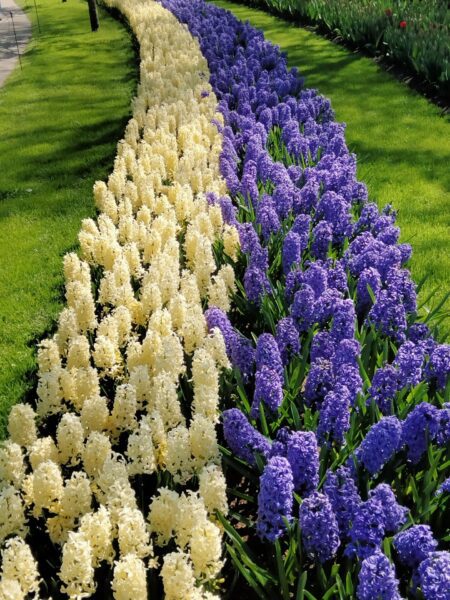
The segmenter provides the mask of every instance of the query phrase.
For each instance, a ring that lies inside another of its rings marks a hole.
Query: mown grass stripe
[[[75,244],[81,220],[95,213],[91,187],[96,179],[105,178],[112,168],[117,141],[121,136],[131,111],[130,101],[136,85],[136,65],[131,40],[125,28],[104,11],[100,11],[101,25],[98,32],[91,34],[87,6],[82,0],[59,3],[49,0],[39,0],[37,4],[42,32],[38,34],[34,7],[27,12],[33,23],[33,38],[23,60],[23,72],[17,68],[0,91],[0,428],[0,438],[4,433],[5,416],[10,406],[19,400],[30,386],[35,362],[31,341],[42,336],[51,326],[61,309],[62,255]]]

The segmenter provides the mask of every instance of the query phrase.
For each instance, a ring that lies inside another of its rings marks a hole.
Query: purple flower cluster
[[[355,482],[349,468],[342,466],[336,472],[328,471],[324,486],[324,490],[330,500],[334,512],[336,516],[340,531],[341,537],[346,537],[348,533],[351,523],[362,501]]]
[[[276,456],[269,459],[267,464],[260,479],[260,491],[258,495],[258,505],[257,532],[259,536],[273,542],[286,530],[286,520],[290,521],[292,517],[293,497],[294,486],[292,472],[288,460],[283,457]]]
[[[278,432],[275,441],[273,442],[270,454],[272,456],[281,456],[287,458],[291,467],[294,483],[295,490],[302,495],[307,495],[316,489],[319,482],[319,450],[316,437],[314,432],[298,431],[292,432],[285,428],[281,428]]]
[[[350,422],[350,395],[347,387],[343,385],[336,385],[333,391],[328,392],[321,407],[317,432],[319,441],[323,443],[327,440],[332,440],[339,444],[343,443],[345,434],[349,428]]]
[[[370,492],[368,500],[359,504],[354,513],[349,533],[350,542],[345,552],[350,556],[357,555],[361,560],[379,551],[385,533],[395,533],[405,523],[407,516],[407,509],[397,503],[394,493],[388,484],[380,484]]]
[[[411,411],[403,423],[402,442],[407,447],[408,453],[408,459],[413,463],[417,463],[426,451],[429,443],[435,439],[439,433],[441,416],[441,411],[435,407],[426,402],[422,402]]]
[[[362,562],[361,569],[359,575],[359,581],[357,591],[358,600],[401,600],[398,586],[400,586],[395,574],[395,569],[386,556],[378,551],[366,558]]]
[[[229,447],[238,457],[252,465],[256,466],[255,454],[258,453],[264,457],[267,457],[270,451],[270,442],[249,423],[246,417],[239,409],[235,408],[223,411],[223,430],[225,439]]]
[[[329,500],[326,495],[316,492],[314,492],[301,503],[299,514],[299,520],[302,533],[302,538],[305,549],[307,553],[317,558],[318,561],[322,563],[332,558],[336,553],[340,545],[339,530],[335,515]]]
[[[371,475],[377,474],[392,457],[400,447],[402,434],[402,427],[401,422],[395,417],[391,416],[389,417],[383,417],[379,422],[372,426],[361,444],[357,453],[358,459]]]
[[[398,554],[401,563],[410,568],[415,568],[437,548],[438,544],[434,538],[431,530],[428,525],[415,525],[405,530],[400,532],[394,536],[394,547]]]
[[[444,551],[438,551],[430,554],[420,565],[418,569],[419,573],[421,589],[426,600],[448,600],[450,597],[450,552]]]

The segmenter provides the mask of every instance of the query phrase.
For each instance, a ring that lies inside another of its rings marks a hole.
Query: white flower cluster
[[[227,512],[225,479],[221,470],[216,430],[219,413],[219,375],[229,365],[221,332],[208,333],[203,310],[213,305],[228,311],[234,286],[233,263],[239,247],[237,230],[223,223],[220,207],[207,201],[206,192],[223,195],[226,189],[218,169],[222,141],[214,121],[221,121],[215,96],[208,82],[208,67],[197,43],[171,13],[152,0],[106,0],[125,14],[141,46],[141,77],[132,117],[119,144],[113,172],[106,183],[97,182],[93,189],[99,217],[85,220],[79,235],[81,257],[71,253],[64,258],[67,307],[61,312],[56,335],[41,344],[38,353],[39,378],[36,411],[29,405],[16,405],[10,413],[8,428],[10,437],[0,448],[0,542],[3,546],[0,598],[22,598],[39,592],[39,573],[33,555],[40,551],[30,520],[44,522],[51,542],[61,547],[60,588],[70,599],[90,597],[96,590],[95,570],[102,564],[110,564],[114,597],[118,600],[147,598],[147,570],[160,568],[167,599],[214,598],[203,586],[215,581],[221,569],[222,533],[215,520],[215,511]],[[142,480],[151,475],[164,484],[145,502],[150,505],[148,519],[139,508],[136,493]],[[166,555],[161,566],[153,557],[153,543],[163,546],[174,540],[179,550]],[[179,494],[170,489],[173,483],[181,485],[198,476],[198,491]],[[217,264],[213,246],[220,241],[225,253],[221,264]]]

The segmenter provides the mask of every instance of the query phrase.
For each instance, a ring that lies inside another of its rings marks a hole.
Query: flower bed
[[[335,122],[329,102],[304,86],[295,71],[287,71],[285,58],[255,30],[201,0],[163,0],[163,7],[150,0],[108,0],[127,16],[141,46],[141,85],[109,182],[95,184],[98,219],[84,221],[80,235],[81,259],[72,253],[65,258],[67,308],[61,314],[56,335],[41,344],[36,405],[16,405],[9,418],[10,439],[0,449],[0,537],[3,544],[0,598],[26,598],[38,591],[42,597],[142,599],[150,596],[178,600],[221,597],[300,598],[399,598],[419,590],[427,600],[446,598],[449,592],[448,514],[450,415],[448,407],[450,348],[432,338],[438,313],[418,318],[414,286],[406,267],[411,248],[397,242],[399,233],[391,206],[380,213],[356,178],[355,157],[347,151],[343,126]]]
[[[212,598],[222,563],[222,534],[214,511],[228,512],[216,433],[219,374],[229,365],[220,331],[208,333],[204,311],[209,303],[226,311],[234,284],[234,268],[215,259],[214,245],[219,243],[232,263],[238,248],[238,231],[223,221],[220,208],[208,205],[205,193],[224,194],[226,187],[218,171],[222,140],[216,125],[223,122],[208,80],[209,70],[196,42],[174,17],[153,0],[110,0],[127,17],[141,46],[140,84],[131,120],[119,145],[113,173],[107,183],[97,182],[94,189],[99,218],[84,220],[79,236],[81,257],[71,253],[64,258],[67,306],[60,315],[56,335],[39,345],[39,380],[35,405],[17,404],[9,415],[9,438],[0,449],[0,541],[3,547],[0,598],[72,598],[95,597],[137,600],[150,596],[172,598]]]

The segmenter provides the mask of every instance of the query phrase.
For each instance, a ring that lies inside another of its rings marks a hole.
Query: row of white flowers
[[[216,597],[211,591],[221,569],[222,533],[214,517],[215,510],[227,511],[224,477],[222,473],[216,435],[220,370],[229,367],[222,336],[218,330],[208,335],[204,314],[205,307],[212,304],[227,311],[235,274],[230,264],[217,266],[212,246],[220,239],[227,255],[233,260],[238,249],[237,230],[223,223],[219,206],[209,206],[204,193],[224,194],[226,188],[217,168],[222,140],[214,123],[221,120],[214,95],[208,83],[208,69],[197,43],[174,17],[153,0],[107,0],[125,14],[139,42],[141,55],[140,83],[124,138],[119,144],[114,169],[106,184],[98,181],[93,189],[99,218],[84,220],[79,238],[82,255],[68,254],[64,261],[67,306],[61,313],[56,334],[41,344],[38,353],[39,377],[37,405],[18,404],[9,413],[9,438],[0,448],[0,541],[3,545],[0,599],[16,600],[38,595],[41,578],[38,563],[41,557],[40,531],[45,529],[51,543],[60,550],[59,588],[71,598],[89,597],[96,591],[95,569],[106,562],[112,567],[112,592],[118,600],[147,599],[147,571],[160,569],[167,600],[185,600]],[[152,474],[156,482],[154,495],[138,508],[136,480]],[[177,549],[156,560],[153,545],[162,547],[175,542]],[[192,401],[182,395],[181,379],[191,391]]]

